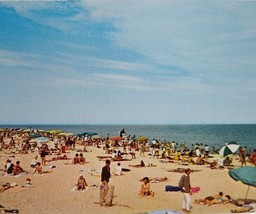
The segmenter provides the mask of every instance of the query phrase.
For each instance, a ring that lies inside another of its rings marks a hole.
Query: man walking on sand
[[[104,202],[109,189],[108,183],[111,176],[110,167],[110,160],[106,160],[105,163],[106,165],[102,168],[101,177],[101,181],[102,183],[100,187],[100,205],[102,206]]]
[[[183,192],[184,196],[182,208],[185,213],[190,213],[190,206],[191,200],[190,195],[192,194],[191,189],[190,178],[189,176],[191,171],[189,168],[185,170],[185,174],[181,176],[179,183],[179,187],[181,188],[181,192]]]

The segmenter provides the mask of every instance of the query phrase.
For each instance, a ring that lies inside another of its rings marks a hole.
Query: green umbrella
[[[243,183],[249,186],[248,187],[248,188],[246,196],[247,197],[249,191],[249,187],[252,186],[256,187],[256,167],[245,166],[245,167],[238,168],[230,170],[229,169],[229,174],[233,179],[237,181],[239,180]]]

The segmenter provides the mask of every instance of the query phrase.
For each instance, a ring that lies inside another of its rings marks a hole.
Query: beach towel
[[[77,186],[73,186],[71,190],[69,191],[74,192],[84,192],[89,189],[89,187],[85,187],[85,189],[83,190],[77,190]]]
[[[192,193],[196,193],[200,191],[200,187],[191,187],[191,189]]]
[[[176,192],[181,190],[181,188],[177,186],[166,185],[165,187],[165,191],[170,192],[168,191],[172,192]]]
[[[26,174],[23,173],[21,173],[17,175],[9,174],[2,174],[3,177],[17,177],[15,178],[20,177]]]

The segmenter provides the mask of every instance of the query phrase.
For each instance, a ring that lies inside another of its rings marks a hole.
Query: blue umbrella
[[[238,168],[230,170],[229,169],[229,174],[233,179],[237,181],[239,180],[243,183],[248,185],[248,188],[246,196],[247,197],[250,185],[256,187],[256,167],[245,166],[245,167]]]
[[[35,134],[33,134],[28,137],[31,139],[41,137],[42,137],[42,135],[37,133]]]
[[[80,136],[87,136],[85,135],[90,136],[96,135],[99,133],[93,132],[85,132],[77,135]]]
[[[42,142],[46,142],[50,139],[49,138],[43,137],[39,137],[35,139],[37,142],[42,143]]]

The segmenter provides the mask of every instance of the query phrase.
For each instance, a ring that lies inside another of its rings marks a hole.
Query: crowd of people
[[[67,151],[71,150],[76,152],[72,160],[72,164],[77,164],[84,165],[88,163],[84,155],[87,151],[88,146],[94,146],[100,149],[103,149],[104,153],[112,156],[105,161],[105,165],[102,169],[101,174],[101,179],[100,192],[101,190],[100,204],[103,205],[106,201],[106,197],[110,189],[109,182],[111,175],[110,165],[111,161],[118,161],[114,175],[119,176],[123,175],[123,172],[120,161],[124,160],[124,156],[130,155],[131,159],[142,158],[149,155],[153,158],[174,161],[178,163],[183,163],[187,165],[208,165],[212,168],[217,167],[231,166],[232,162],[232,158],[228,156],[219,161],[209,159],[212,151],[208,145],[198,144],[187,146],[184,144],[179,144],[174,141],[170,142],[165,141],[161,142],[154,138],[150,143],[148,139],[137,140],[133,137],[126,137],[124,129],[120,136],[124,140],[112,140],[107,136],[103,138],[93,138],[87,135],[83,136],[50,134],[46,132],[40,132],[34,133],[15,130],[9,130],[0,132],[0,149],[11,151],[11,154],[22,154],[33,153],[34,157],[31,161],[30,167],[34,170],[33,174],[40,174],[51,173],[54,171],[44,169],[48,162],[56,160],[68,160]],[[191,170],[188,168],[180,178],[179,185],[184,196],[182,208],[185,213],[190,213],[191,207],[191,193],[190,174]],[[196,204],[204,204],[213,205],[223,203],[230,203],[231,197],[220,192],[218,195],[210,196],[195,201]],[[238,152],[241,166],[246,166],[248,162],[252,165],[256,166],[256,149],[248,157],[246,147],[240,147]],[[22,173],[29,172],[22,167],[20,161],[12,163],[11,159],[7,159],[4,171],[8,174],[16,176]],[[146,196],[154,196],[155,192],[151,189],[149,177],[144,177],[138,194],[143,197]],[[84,191],[88,185],[82,174],[78,179],[76,185],[77,191]],[[47,143],[37,141],[30,136],[36,134],[49,139],[53,143],[51,146]],[[130,166],[138,168],[148,166],[141,160],[139,164]],[[76,145],[83,146],[83,150],[76,150]],[[9,184],[4,184],[2,189],[9,188]],[[251,207],[255,206],[252,203]],[[233,210],[235,213],[237,210]],[[247,206],[244,210],[248,208]]]

